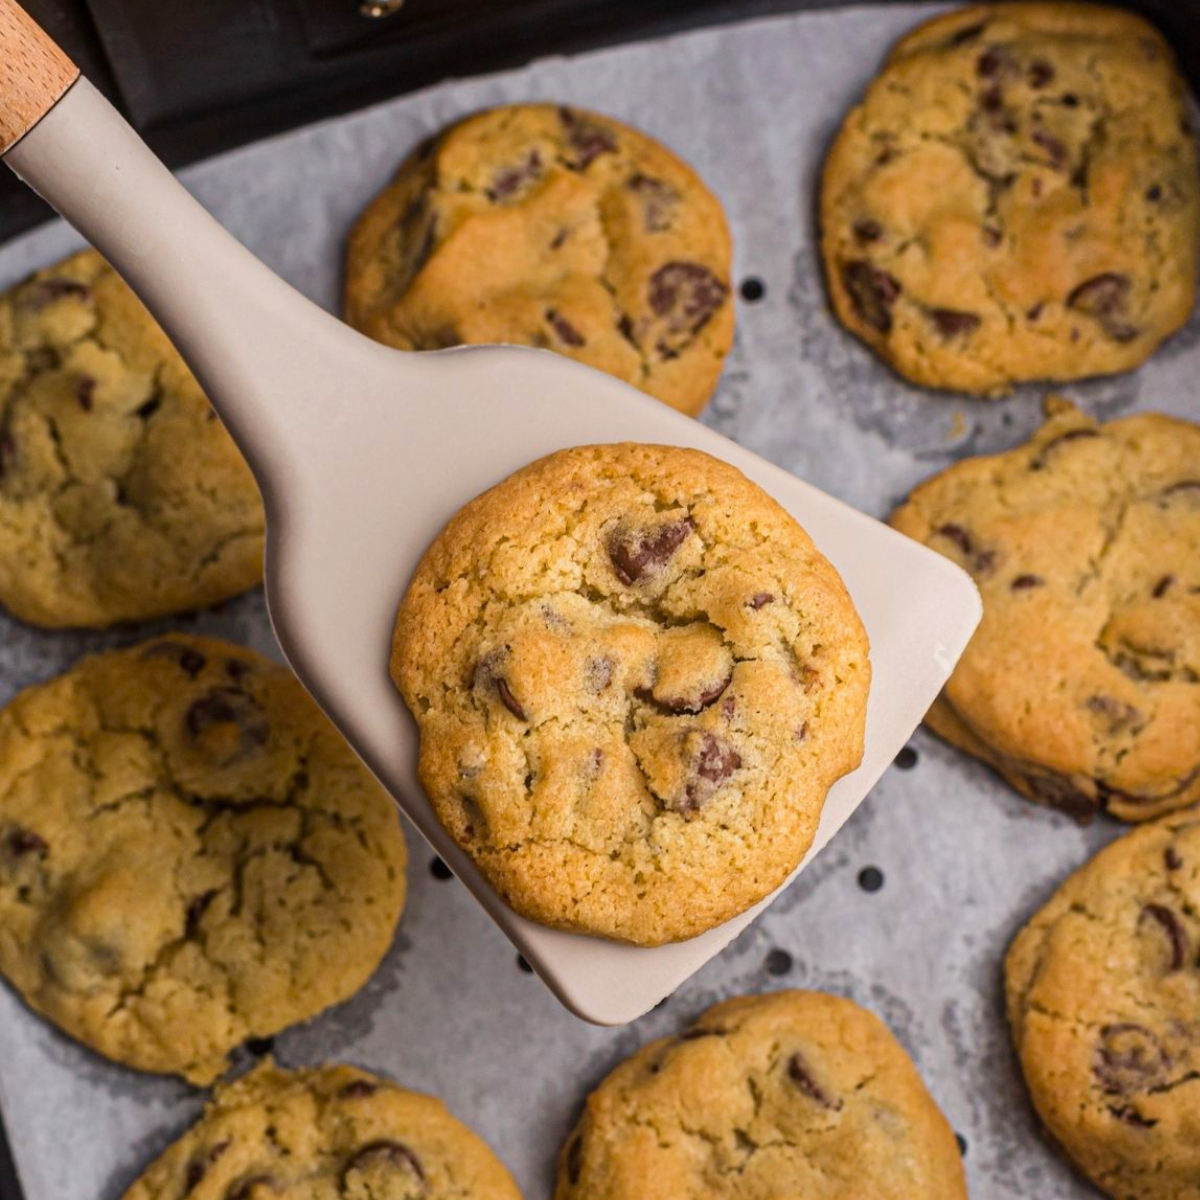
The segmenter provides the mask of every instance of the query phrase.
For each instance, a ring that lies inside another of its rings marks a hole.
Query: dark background
[[[356,0],[45,0],[21,1],[66,49],[92,81],[111,98],[171,166],[180,166],[234,146],[455,76],[472,75],[518,65],[547,54],[571,53],[687,28],[806,8],[832,8],[855,0],[417,0],[406,0],[396,14],[375,21],[359,14]],[[1148,14],[1171,39],[1195,90],[1200,79],[1200,0],[1143,0],[1125,5]],[[12,176],[0,172],[0,242],[46,219],[50,212]],[[0,1128],[0,1200],[21,1200],[9,1152]]]

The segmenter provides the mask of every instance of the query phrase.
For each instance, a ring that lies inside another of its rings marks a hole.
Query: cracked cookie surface
[[[418,147],[361,217],[349,241],[345,301],[346,321],[377,340],[404,349],[427,350],[461,344],[504,343],[549,348],[610,373],[682,411],[696,415],[713,393],[733,338],[734,312],[730,294],[731,242],[720,204],[692,169],[651,137],[606,117],[576,109],[544,104],[496,108],[470,116]]]
[[[1062,399],[1050,398],[1046,423],[1030,442],[1000,455],[964,460],[920,486],[890,518],[896,528],[959,563],[972,574],[983,595],[983,621],[926,720],[938,734],[997,768],[1023,795],[1084,818],[1102,807],[1123,820],[1144,820],[1200,800],[1200,427],[1179,419],[1146,413],[1099,425]]]
[[[826,163],[821,196],[822,251],[831,299],[839,319],[901,374],[921,385],[984,394],[1001,394],[1023,380],[1063,381],[1129,370],[1144,360],[1186,320],[1193,306],[1200,239],[1200,184],[1187,92],[1167,43],[1153,27],[1124,9],[1079,4],[1013,3],[970,6],[933,19],[902,38],[842,128]]]
[[[400,606],[391,672],[421,730],[420,779],[443,825],[516,911],[539,922],[645,944],[689,938],[745,910],[784,882],[811,844],[829,786],[860,763],[870,671],[866,634],[840,578],[793,518],[737,470],[697,451],[627,443],[562,450],[518,472],[459,511],[427,551]]]
[[[508,1171],[477,1135],[454,1118],[437,1098],[407,1090],[365,1071],[337,1064],[288,1072],[267,1061],[244,1077],[217,1089],[202,1118],[147,1169],[123,1200],[267,1200],[283,1196],[306,1200],[520,1200],[520,1194]]]
[[[1200,816],[1194,811],[1170,816],[1121,837],[1070,877],[1014,940],[1006,960],[1007,1005],[1015,1043],[1035,1107],[1051,1133],[1096,1184],[1118,1200],[1198,1200],[1200,1196]]]
[[[616,1068],[589,1097],[579,1125],[565,1143],[560,1158],[555,1200],[772,1200],[783,1196],[817,1200],[915,1200],[966,1200],[966,1185],[954,1133],[930,1096],[907,1054],[876,1016],[848,1000],[817,992],[792,991],[733,999],[711,1008],[679,1035],[651,1042]]]
[[[0,970],[33,1009],[100,1053],[130,1066],[210,1083],[225,1067],[227,1054],[247,1038],[270,1035],[350,996],[367,981],[390,944],[405,895],[405,847],[397,810],[286,669],[249,650],[212,639],[175,635],[86,659],[63,677],[25,690],[0,713]]]
[[[262,578],[264,515],[252,475],[197,384],[159,327],[107,263],[90,249],[41,272],[0,298],[0,602],[20,618],[44,626],[105,626],[211,605],[256,585]]]

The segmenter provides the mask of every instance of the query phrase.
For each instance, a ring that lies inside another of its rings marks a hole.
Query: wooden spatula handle
[[[0,154],[5,153],[42,119],[79,77],[79,70],[37,23],[13,0],[0,0]]]

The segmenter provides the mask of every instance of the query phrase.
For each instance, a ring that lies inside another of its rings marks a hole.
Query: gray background
[[[719,997],[784,986],[818,987],[848,995],[880,1013],[906,1045],[968,1149],[966,1163],[975,1200],[1065,1200],[1092,1195],[1040,1136],[1019,1081],[1001,1009],[1000,966],[1006,942],[1062,876],[1118,830],[1105,820],[1087,829],[1025,803],[982,767],[919,732],[915,768],[893,768],[834,842],[767,914],[661,1007],[627,1030],[592,1029],[560,1009],[456,882],[432,878],[426,846],[412,835],[411,899],[395,947],[372,982],[353,1001],[276,1039],[275,1054],[288,1065],[340,1058],[388,1073],[408,1085],[437,1093],[498,1150],[532,1200],[550,1193],[555,1153],[589,1088],[636,1045],[678,1027]],[[505,75],[455,83],[233,153],[185,172],[185,182],[218,217],[280,273],[322,304],[336,308],[341,242],[355,214],[420,137],[467,111],[490,103],[551,99],[592,106],[645,127],[694,163],[727,205],[736,238],[738,279],[756,276],[767,285],[764,300],[740,304],[738,340],[706,423],[860,508],[883,517],[913,484],[962,455],[1015,445],[1037,425],[1041,393],[1030,388],[999,404],[938,396],[902,384],[834,325],[825,308],[813,239],[813,192],[826,143],[894,37],[937,6],[889,6],[775,18],[540,64]],[[116,1200],[149,1158],[195,1118],[204,1097],[181,1083],[141,1076],[105,1063],[32,1017],[11,992],[0,988],[0,1100],[29,1200]],[[250,594],[214,613],[108,634],[44,634],[0,617],[0,699],[68,666],[86,651],[134,641],[173,624],[272,649],[261,595]],[[1195,320],[1146,367],[1135,374],[1070,389],[1086,408],[1102,417],[1149,407],[1193,417],[1200,322]],[[0,284],[11,282],[77,244],[68,230],[52,226],[0,251]],[[795,963],[786,976],[769,975],[764,962],[771,948],[787,949]],[[883,890],[868,894],[856,881],[866,864],[884,872]]]

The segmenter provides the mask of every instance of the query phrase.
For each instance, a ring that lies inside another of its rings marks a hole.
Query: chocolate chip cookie
[[[405,161],[394,181],[366,208],[349,241],[344,310],[349,323],[379,341],[407,350],[427,350],[467,343],[507,343],[548,348],[608,372],[686,413],[697,414],[709,400],[732,342],[735,315],[730,295],[731,243],[721,206],[694,171],[651,137],[608,118],[573,108],[543,104],[503,107],[472,115],[424,143]]]
[[[1033,1101],[1045,1125],[1087,1175],[1116,1200],[1199,1200],[1200,1189],[1200,815],[1178,813],[1121,837],[1068,879],[1012,943],[1006,963],[1008,1010],[1016,1045]]]
[[[1146,413],[1099,425],[1062,399],[1051,399],[1046,423],[1029,443],[1000,455],[963,460],[919,487],[890,520],[895,527],[959,563],[973,575],[983,595],[983,622],[926,720],[950,742],[993,765],[1024,795],[1084,818],[1102,808],[1127,821],[1144,820],[1200,800],[1200,427],[1182,420]]]
[[[252,476],[197,384],[159,327],[111,268],[94,251],[86,251],[40,273],[0,298],[0,602],[18,617],[43,626],[106,626],[210,605],[256,585],[262,578],[264,516]]]
[[[100,1053],[130,1066],[210,1083],[225,1067],[227,1054],[248,1037],[268,1036],[348,997],[367,981],[390,944],[405,895],[405,845],[396,809],[287,670],[246,649],[211,639],[175,635],[90,658],[56,680],[24,690],[0,715],[0,970],[33,1009]]]
[[[995,396],[1026,380],[1069,380],[1127,370],[1142,362],[1186,320],[1193,306],[1200,241],[1200,181],[1186,89],[1167,43],[1151,25],[1122,8],[1069,3],[1004,3],[962,7],[922,25],[897,43],[861,104],[849,114],[828,158],[821,193],[822,252],[833,306],[840,320],[906,378],[927,386]]]
[[[627,443],[562,450],[520,471],[463,508],[426,552],[399,611],[391,672],[421,730],[420,776],[441,822],[517,912],[539,922],[648,945],[691,937],[745,910],[783,884],[810,846],[829,786],[860,763],[870,672],[866,634],[840,578],[793,518],[739,472],[701,452]]]
[[[815,992],[792,991],[733,999],[710,1009],[682,1034],[652,1042],[616,1068],[588,1098],[586,1110],[560,1154],[555,1200],[773,1200],[782,1196],[832,1200],[967,1200],[964,1173],[955,1137],[900,1044],[874,1015],[848,1000]]]
[[[268,1061],[237,1081],[217,1089],[201,1120],[155,1161],[125,1195],[124,1200],[266,1200],[279,1196],[324,1200],[520,1200],[520,1193],[506,1169],[479,1137],[455,1119],[437,1098],[406,1090],[367,1072],[340,1065],[287,1072]]]

